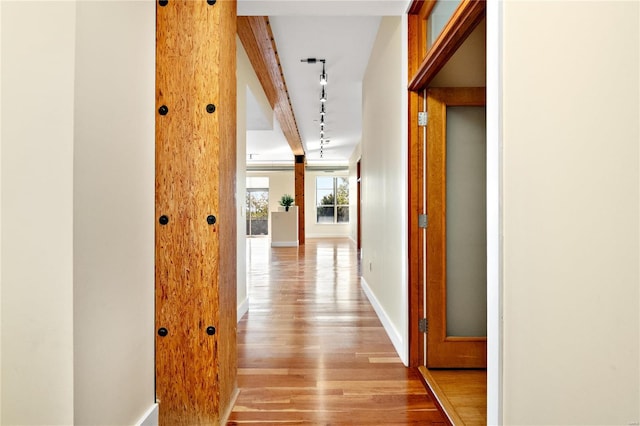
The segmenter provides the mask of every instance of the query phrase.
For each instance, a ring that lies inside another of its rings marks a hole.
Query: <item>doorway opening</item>
[[[486,85],[486,27],[484,2],[461,0],[455,8],[442,8],[444,1],[414,1],[409,12],[409,68],[410,72],[409,113],[409,170],[416,172],[410,175],[409,249],[410,364],[418,368],[428,389],[438,399],[452,424],[486,424],[487,390],[487,265],[486,115],[485,111]]]
[[[246,178],[246,237],[265,236],[269,235],[269,177],[255,177],[251,176]]]
[[[246,197],[247,204],[246,233],[247,237],[256,236],[268,236],[268,219],[269,197],[269,192],[268,188],[247,188]]]

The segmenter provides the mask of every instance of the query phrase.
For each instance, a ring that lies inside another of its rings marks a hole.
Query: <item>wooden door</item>
[[[426,364],[426,339],[423,327],[426,316],[425,287],[426,283],[425,260],[426,233],[421,224],[421,217],[426,213],[425,184],[426,161],[424,128],[419,123],[419,113],[426,111],[425,90],[431,83],[485,16],[485,1],[462,0],[437,40],[429,47],[427,43],[430,14],[436,1],[413,0],[408,11],[408,26],[407,30],[408,50],[409,91],[408,96],[409,125],[408,150],[408,196],[408,253],[409,261],[408,268],[409,290],[408,296],[409,312],[409,363],[412,367]]]
[[[430,368],[486,368],[486,143],[485,88],[433,88],[427,90],[427,106],[428,118],[426,144],[426,207],[428,222],[426,241],[426,314],[428,322],[426,364]]]
[[[236,90],[235,67],[236,5],[234,1],[214,2],[182,0],[158,1],[157,12],[156,63],[156,297],[156,387],[161,425],[221,424],[236,391],[236,220],[235,196],[236,154]]]

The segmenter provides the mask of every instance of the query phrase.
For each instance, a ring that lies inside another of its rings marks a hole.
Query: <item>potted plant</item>
[[[294,199],[291,195],[287,194],[285,194],[281,197],[280,204],[280,205],[285,207],[285,211],[289,211],[289,208],[292,204],[293,206]]]

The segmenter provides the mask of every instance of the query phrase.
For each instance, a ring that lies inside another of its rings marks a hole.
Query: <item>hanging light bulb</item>
[[[323,116],[326,114],[325,105],[323,102],[321,105],[320,115]]]
[[[328,80],[328,76],[325,71],[325,65],[323,60],[322,74],[320,76],[320,84],[324,86],[325,85],[326,85]]]
[[[326,102],[327,98],[325,89],[323,86],[320,99],[321,102]]]

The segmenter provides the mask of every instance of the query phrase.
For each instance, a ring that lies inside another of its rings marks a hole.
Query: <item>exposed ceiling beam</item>
[[[244,47],[272,108],[276,119],[279,123],[285,137],[294,155],[305,155],[304,150],[291,104],[281,67],[274,38],[267,17],[259,16],[243,16],[237,18],[237,33]]]

